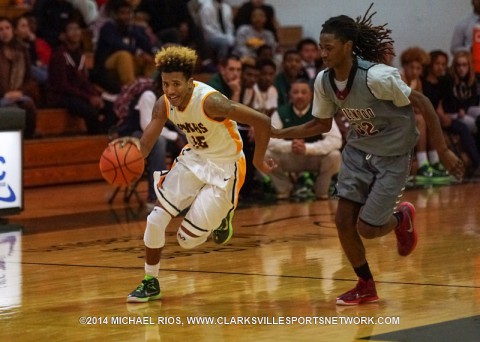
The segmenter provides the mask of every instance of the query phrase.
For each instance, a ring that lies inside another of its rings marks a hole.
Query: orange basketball
[[[100,159],[99,165],[101,173],[105,180],[109,183],[118,186],[127,186],[141,177],[143,173],[145,165],[144,158],[143,156],[136,146],[136,145],[130,142],[125,143],[120,141],[112,145],[107,146]]]

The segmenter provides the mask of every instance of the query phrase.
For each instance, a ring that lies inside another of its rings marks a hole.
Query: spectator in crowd
[[[479,99],[480,99],[477,89],[475,79],[475,73],[472,64],[471,54],[466,51],[460,51],[455,53],[447,76],[448,83],[447,96],[443,103],[443,108],[446,113],[450,115],[452,119],[456,119],[468,126],[469,130],[474,134],[478,133],[476,121],[480,115]]]
[[[319,50],[318,43],[314,39],[310,38],[304,38],[299,41],[296,47],[300,55],[301,59],[302,66],[304,74],[307,76],[309,81],[313,84],[318,72],[320,71],[322,62],[319,58]]]
[[[451,41],[450,51],[452,55],[461,50],[470,52],[472,50],[473,32],[474,27],[480,22],[480,0],[470,0],[474,11],[464,18],[458,21],[454,29]]]
[[[253,157],[255,148],[254,133],[253,128],[245,124],[238,123],[237,126],[243,142],[243,151],[245,156],[246,166],[245,184],[240,191],[240,196],[244,199],[258,199],[259,195],[262,195],[258,191],[261,187],[255,176],[256,170],[253,164]],[[259,95],[256,91],[254,87],[258,80],[259,76],[259,69],[256,63],[255,59],[245,58],[242,61],[241,80],[240,103],[257,110],[258,99]]]
[[[444,167],[441,165],[438,153],[430,144],[430,140],[428,136],[429,130],[420,109],[414,106],[416,125],[419,132],[419,138],[416,147],[416,155],[418,167],[415,177],[416,183],[448,183],[450,179]],[[400,58],[402,67],[401,74],[402,80],[412,89],[423,93],[423,90],[421,77],[423,70],[430,62],[428,53],[419,47],[411,47],[402,52]]]
[[[110,21],[114,21],[115,11],[119,3],[120,3],[126,0],[104,0],[102,1],[97,1],[98,9],[98,14],[95,20],[90,24],[90,28],[92,35],[92,43],[94,50],[98,43],[99,35],[100,30],[106,22]],[[137,7],[139,0],[127,0],[127,2],[131,5],[133,9]]]
[[[51,55],[51,47],[44,39],[37,37],[35,33],[36,29],[36,18],[32,15],[26,13],[17,18],[15,22],[15,34],[19,40],[25,44],[29,53],[31,65],[31,75],[34,80],[38,82],[38,84],[42,85],[46,83],[48,76],[48,67]]]
[[[301,172],[309,171],[316,175],[314,190],[316,198],[324,200],[329,198],[328,193],[332,178],[339,171],[341,158],[340,149],[342,145],[342,138],[336,123],[332,120],[332,128],[329,133],[302,139],[271,139],[268,146],[267,156],[275,161],[278,166],[270,175],[273,185],[276,190],[278,199],[286,199],[292,196],[302,197],[305,190],[302,186],[296,189],[297,193],[292,192],[296,186],[292,181],[291,172],[298,176]],[[301,125],[313,119],[312,110],[313,91],[310,82],[305,79],[297,79],[291,84],[290,93],[290,102],[279,107],[277,111],[272,115],[272,126],[278,129]]]
[[[254,108],[270,117],[277,108],[278,102],[278,94],[277,90],[274,85],[274,81],[276,73],[276,66],[275,62],[271,59],[260,59],[257,63],[259,71],[259,75],[257,83],[254,85],[254,89],[257,94],[256,101]]]
[[[266,44],[259,46],[256,51],[256,55],[257,59],[274,59],[275,55],[275,53],[272,47]]]
[[[273,32],[265,28],[266,16],[264,9],[261,7],[253,9],[249,24],[243,25],[238,28],[236,32],[235,41],[234,53],[242,57],[255,57],[257,54],[257,50],[260,46],[267,45],[271,47],[273,51],[276,51],[277,44]]]
[[[32,86],[30,61],[29,54],[25,46],[14,36],[13,25],[12,21],[5,17],[0,17],[0,107],[18,107],[26,111],[26,120],[24,132],[24,137],[28,139],[34,136],[36,125],[36,106],[33,100],[29,95]]]
[[[153,49],[148,37],[142,27],[132,24],[133,12],[133,7],[127,0],[117,2],[113,8],[114,21],[107,21],[102,27],[100,31],[99,38],[95,53],[95,72],[94,81],[111,92],[118,93],[120,89],[112,80],[118,80],[120,86],[132,84],[138,76],[152,77],[155,69]],[[111,82],[104,82],[108,80]]]
[[[241,61],[242,65],[241,76],[241,91],[240,95],[241,103],[246,105],[252,108],[257,109],[255,106],[258,101],[257,99],[258,95],[255,90],[255,86],[258,81],[260,73],[256,60],[251,58],[242,58]]]
[[[88,134],[98,134],[107,131],[113,120],[100,93],[89,80],[85,63],[86,57],[81,44],[82,38],[82,34],[80,25],[76,19],[72,19],[66,23],[61,36],[62,44],[53,50],[49,69],[49,77],[47,89],[48,95],[48,103],[52,106],[59,106],[67,109],[70,114],[82,117],[85,121],[87,128]]]
[[[445,94],[446,88],[446,73],[447,71],[449,58],[447,53],[441,50],[434,50],[430,52],[430,62],[425,68],[421,79],[422,83],[423,94],[428,97],[435,109],[437,109],[441,101]]]
[[[282,56],[276,53],[271,46],[265,44],[259,47],[256,52],[257,60],[263,60],[268,59],[272,60],[275,64],[276,66],[276,70],[280,70],[281,69],[282,61]]]
[[[275,14],[275,10],[273,6],[266,4],[264,0],[251,0],[243,3],[238,10],[233,20],[234,24],[235,30],[238,30],[242,25],[246,25],[250,24],[251,20],[251,15],[253,11],[257,8],[261,8],[264,10],[266,17],[265,29],[266,29],[272,32],[276,40],[278,41],[277,30],[279,24]]]
[[[235,40],[232,13],[232,9],[230,5],[223,0],[204,0],[201,5],[200,10],[200,22],[206,45],[212,55],[214,61],[217,62],[227,57],[234,45]]]
[[[237,55],[230,55],[219,64],[219,72],[214,75],[207,83],[231,100],[242,103],[254,109],[256,94],[253,87],[258,78],[259,72],[254,62],[250,62],[243,63]],[[242,198],[247,199],[254,196],[254,181],[255,171],[253,165],[253,157],[254,143],[252,133],[249,126],[244,124],[238,124],[238,128],[243,142],[243,149],[246,161],[246,170],[245,183],[241,190],[241,194]]]
[[[66,22],[70,19],[75,17],[79,20],[84,20],[78,12],[76,12],[72,4],[65,0],[36,0],[33,7],[33,12],[37,20],[37,35],[47,41],[49,45],[53,48],[60,44],[59,37],[62,30]]]
[[[278,92],[278,106],[288,103],[289,99],[289,93],[291,84],[298,78],[305,78],[302,69],[301,57],[298,51],[293,49],[285,51],[283,55],[282,67],[282,71],[276,75],[275,79],[274,84]]]
[[[241,84],[241,75],[242,65],[241,61],[239,57],[235,55],[230,55],[220,61],[219,67],[219,71],[213,75],[211,79],[206,83],[220,92],[228,98],[237,102],[240,102]]]
[[[151,121],[152,113],[157,98],[163,95],[162,91],[160,74],[154,80],[149,78],[139,78],[132,84],[123,88],[114,103],[114,110],[119,119],[116,129],[119,136],[131,136],[140,138],[149,122]],[[166,159],[168,150],[175,157],[180,151],[180,150],[186,143],[185,136],[172,125],[163,128],[149,155],[148,154],[146,166],[148,177],[148,188],[146,208],[149,213],[152,210],[155,204],[157,198],[155,193],[153,175],[154,171],[168,169]],[[175,144],[168,144],[172,142]]]
[[[459,51],[454,55],[451,66],[447,74],[446,89],[445,95],[437,111],[443,129],[450,134],[454,134],[458,136],[462,147],[471,161],[472,171],[468,176],[476,178],[480,177],[480,154],[472,133],[476,131],[475,120],[480,113],[480,109],[478,106],[479,97],[477,93],[477,89],[471,60],[470,53],[465,51]]]

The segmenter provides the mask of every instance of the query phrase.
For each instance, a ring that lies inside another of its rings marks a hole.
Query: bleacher
[[[19,16],[28,10],[29,10],[29,8],[24,6],[18,6],[14,5],[12,0],[0,0],[0,16],[4,16],[13,19]]]
[[[102,179],[99,168],[99,160],[102,153],[108,143],[108,137],[102,135],[94,136],[78,135],[80,136],[60,137],[55,137],[40,139],[28,140],[24,142],[24,187],[64,184],[100,180]]]
[[[30,187],[63,184],[102,180],[98,164],[101,154],[108,143],[108,137],[104,135],[91,136],[86,134],[86,127],[84,122],[81,118],[70,115],[64,108],[43,108],[38,110],[37,117],[37,133],[39,138],[24,141],[24,187]],[[295,47],[296,42],[302,38],[303,31],[301,26],[286,26],[280,28],[278,32],[280,50],[284,51],[286,49]],[[0,0],[0,16],[5,16],[14,19],[30,9],[24,6],[16,6],[12,0]],[[87,63],[89,67],[93,67],[93,53],[87,43]],[[205,82],[210,78],[212,74],[202,73],[195,75],[195,79]],[[84,35],[86,42],[91,36],[87,29]]]

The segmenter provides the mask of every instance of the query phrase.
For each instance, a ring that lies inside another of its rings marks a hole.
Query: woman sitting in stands
[[[0,17],[0,107],[18,107],[25,110],[26,114],[26,122],[23,136],[27,139],[34,136],[36,124],[36,106],[32,98],[30,97],[28,89],[32,89],[33,83],[30,76],[30,61],[28,52],[24,45],[14,37],[13,22],[5,17]]]

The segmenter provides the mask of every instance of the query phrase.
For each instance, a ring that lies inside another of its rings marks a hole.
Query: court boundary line
[[[309,276],[293,275],[280,275],[270,274],[254,273],[236,272],[214,271],[192,270],[160,268],[160,271],[167,272],[199,273],[208,274],[218,274],[231,275],[252,276],[271,277],[286,278],[303,279],[320,280],[344,281],[348,282],[357,282],[359,279],[337,278],[330,278]],[[100,268],[111,269],[123,269],[127,270],[130,269],[135,270],[139,269],[143,270],[144,266],[119,266],[97,265],[68,264],[32,262],[20,262],[20,264],[25,265],[53,266],[68,267]],[[376,285],[377,284],[406,285],[419,286],[442,287],[455,288],[480,289],[480,286],[470,285],[463,285],[441,284],[431,283],[409,282],[387,281],[383,281],[375,280]]]

